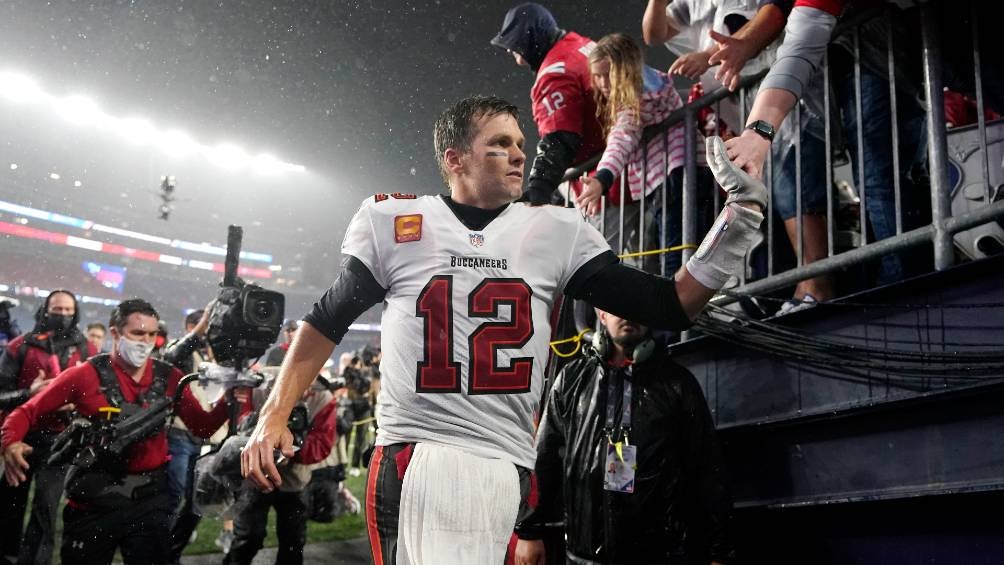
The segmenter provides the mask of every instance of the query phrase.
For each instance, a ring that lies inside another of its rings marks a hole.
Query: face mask
[[[154,344],[130,340],[124,337],[119,340],[118,351],[119,355],[124,362],[133,367],[138,368],[143,366],[149,357],[154,347]]]
[[[51,331],[58,333],[63,333],[69,330],[72,325],[73,319],[73,315],[47,314],[46,319],[46,328]]]

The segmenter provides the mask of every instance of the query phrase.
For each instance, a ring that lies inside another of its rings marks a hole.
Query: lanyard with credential
[[[623,462],[623,445],[629,445],[629,431],[631,427],[632,415],[632,383],[621,375],[622,391],[622,415],[618,433],[613,435],[617,405],[613,400],[616,396],[616,384],[612,378],[607,381],[607,401],[605,430],[609,444],[614,446],[619,459]],[[613,441],[613,437],[621,437],[619,441]]]

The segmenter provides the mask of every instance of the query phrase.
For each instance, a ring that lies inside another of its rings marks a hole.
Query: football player
[[[692,259],[672,278],[659,277],[622,265],[598,232],[573,209],[513,202],[521,195],[525,157],[516,107],[496,97],[471,97],[456,103],[436,121],[434,140],[439,165],[450,195],[379,194],[364,201],[342,240],[343,268],[333,284],[304,319],[242,457],[242,472],[263,490],[277,489],[282,481],[273,461],[275,448],[292,456],[292,437],[285,424],[291,409],[356,317],[382,300],[382,388],[378,401],[382,419],[367,479],[366,510],[374,563],[496,564],[502,561],[534,460],[534,415],[540,405],[553,305],[563,294],[652,327],[682,330],[736,270],[761,222],[767,195],[765,187],[729,165],[720,138],[709,142],[709,159],[729,197],[720,217]]]

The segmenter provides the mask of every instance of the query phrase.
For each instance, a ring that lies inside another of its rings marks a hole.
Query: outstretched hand
[[[600,200],[603,194],[603,190],[601,182],[595,178],[584,175],[581,179],[583,189],[575,199],[576,204],[579,209],[584,211],[587,216],[593,217],[600,211]]]
[[[762,212],[767,209],[768,197],[768,190],[762,182],[742,169],[728,150],[729,142],[723,142],[720,137],[713,136],[706,139],[707,162],[717,182],[728,194],[726,203],[748,204],[759,206],[758,212]],[[760,137],[754,132],[753,136]]]
[[[685,54],[677,58],[672,64],[669,69],[669,74],[681,75],[691,80],[697,81],[706,70],[711,66],[709,63],[709,56],[708,52],[698,51]]]
[[[757,55],[757,47],[748,39],[724,35],[711,29],[710,36],[718,46],[718,50],[711,55],[708,60],[709,65],[720,65],[715,74],[715,79],[731,91],[735,91],[738,87],[741,78],[740,74],[748,60]]]
[[[746,129],[740,135],[723,142],[728,158],[735,167],[744,171],[754,178],[759,180],[763,178],[763,166],[770,148],[770,142],[752,130]]]

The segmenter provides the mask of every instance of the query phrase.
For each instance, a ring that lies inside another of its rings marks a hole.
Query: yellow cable
[[[673,252],[689,249],[697,249],[699,246],[692,244],[686,244],[660,249],[629,253],[624,254],[617,256],[621,259],[624,259]]]
[[[584,335],[591,330],[585,329],[577,335],[572,337],[550,342],[549,345],[556,356],[563,358],[571,357],[577,354],[581,348],[581,342]],[[556,346],[573,342],[576,344],[575,349],[569,353],[566,354],[559,352]]]
[[[362,420],[354,421],[352,425],[357,426],[369,423],[374,421],[377,419],[374,417],[370,417]]]

